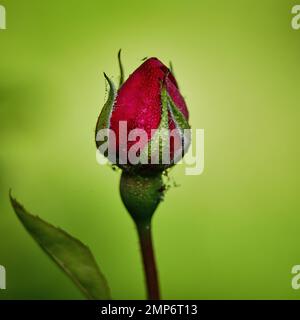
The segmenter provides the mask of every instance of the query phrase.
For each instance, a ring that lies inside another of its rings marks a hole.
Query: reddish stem
[[[145,224],[137,225],[137,227],[142,255],[145,275],[147,287],[148,299],[151,300],[160,300],[160,296],[158,278],[155,259],[152,240],[151,227],[151,223],[144,225]]]

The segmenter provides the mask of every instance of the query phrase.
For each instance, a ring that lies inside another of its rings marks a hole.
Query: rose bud
[[[148,58],[139,68],[135,70],[122,85],[122,79],[117,93],[112,81],[105,75],[110,88],[108,98],[97,121],[96,132],[96,142],[98,150],[121,168],[128,172],[136,172],[143,175],[163,171],[173,165],[181,159],[189,146],[190,140],[188,119],[189,115],[186,104],[179,90],[177,82],[171,71],[160,61],[156,58]],[[119,59],[121,70],[121,80],[123,77],[123,69]]]

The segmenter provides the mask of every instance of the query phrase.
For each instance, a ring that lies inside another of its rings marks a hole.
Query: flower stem
[[[151,223],[146,224],[137,224],[137,229],[139,237],[140,245],[143,261],[145,275],[147,287],[148,300],[160,300],[160,296],[158,278],[155,259],[153,245],[152,240],[151,227]]]
[[[137,228],[142,256],[149,300],[159,300],[160,298],[158,280],[151,234],[151,221],[154,213],[162,198],[162,191],[164,186],[161,173],[157,173],[152,175],[139,175],[127,172],[123,169],[120,182],[120,192],[122,200],[133,220]]]

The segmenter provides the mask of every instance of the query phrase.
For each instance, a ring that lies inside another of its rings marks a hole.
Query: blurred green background
[[[119,47],[123,49],[123,61],[128,75],[139,65],[144,57],[156,56],[166,63],[172,60],[177,78],[190,110],[192,128],[205,128],[205,170],[201,176],[185,176],[183,166],[172,169],[172,175],[181,186],[170,190],[154,217],[154,237],[163,299],[300,299],[300,292],[291,288],[291,267],[300,263],[299,167],[299,68],[300,32],[291,28],[291,8],[298,2],[285,0],[225,1],[110,1],[94,0],[78,1],[1,0],[7,11],[7,30],[0,32],[0,262],[7,269],[7,291],[0,290],[0,299],[82,299],[81,295],[71,282],[44,254],[25,231],[13,213],[8,200],[8,189],[13,188],[13,194],[29,211],[66,230],[90,246],[108,280],[115,299],[143,299],[144,295],[143,275],[135,229],[121,202],[118,191],[119,173],[96,163],[93,133],[97,117],[105,100],[104,70],[117,81],[118,70],[116,56]]]

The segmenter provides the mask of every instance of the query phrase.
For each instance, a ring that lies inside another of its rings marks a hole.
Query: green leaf
[[[10,195],[10,200],[16,214],[19,219],[25,228],[33,238],[52,260],[65,272],[88,299],[95,300],[102,300],[111,299],[109,289],[107,283],[96,262],[89,248],[81,242],[64,231],[55,227],[36,216],[34,216],[29,213]]]
[[[121,59],[121,48],[118,53],[118,61],[120,72],[119,84],[119,88],[121,87],[124,81],[124,70]]]

